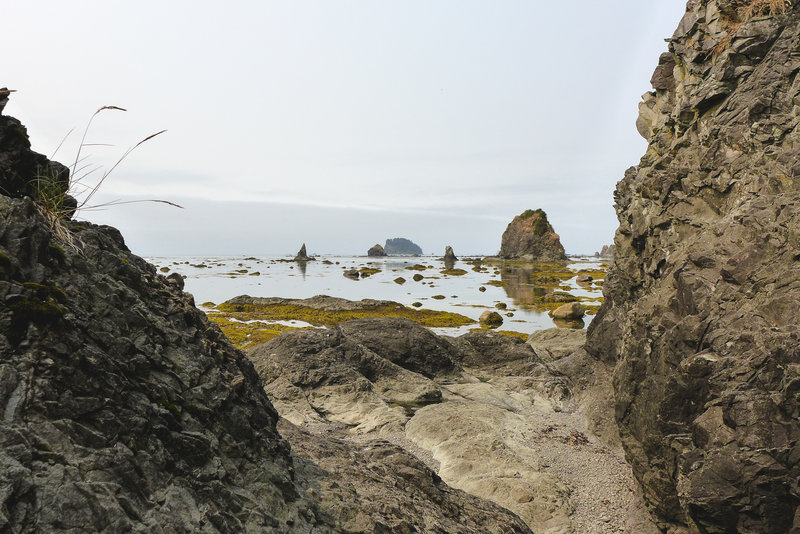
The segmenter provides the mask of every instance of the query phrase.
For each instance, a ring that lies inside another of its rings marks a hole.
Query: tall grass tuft
[[[140,199],[127,201],[117,200],[92,205],[91,201],[114,170],[135,150],[141,145],[166,132],[162,130],[147,136],[126,150],[111,167],[104,171],[96,182],[92,183],[90,178],[98,172],[102,170],[102,166],[91,166],[85,162],[84,149],[93,146],[105,146],[101,144],[87,143],[86,138],[96,116],[106,110],[127,111],[119,106],[103,106],[93,113],[86,125],[73,163],[69,168],[69,179],[66,187],[55,175],[53,170],[40,171],[39,175],[34,178],[34,201],[39,211],[47,221],[52,231],[58,240],[77,250],[78,244],[66,223],[82,210],[100,209],[115,205],[144,202],[162,203],[179,208],[183,207],[171,201],[159,199]],[[62,140],[51,158],[54,157],[72,131],[70,131]]]

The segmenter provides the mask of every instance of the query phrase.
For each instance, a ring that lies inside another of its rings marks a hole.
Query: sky
[[[502,233],[513,217],[527,209],[545,209],[568,254],[591,253],[612,242],[616,225],[612,191],[627,167],[637,164],[647,145],[635,130],[638,103],[669,37],[685,11],[685,0],[552,1],[528,0],[414,0],[102,1],[29,0],[4,3],[0,85],[16,90],[4,111],[26,124],[34,149],[71,166],[79,159],[74,177],[92,186],[131,145],[162,128],[168,131],[138,147],[109,175],[78,217],[120,228],[132,252],[147,256],[294,254],[303,242],[316,254],[365,254],[370,245],[403,236],[419,244],[426,253],[442,253],[448,244],[459,254],[494,254],[499,250]],[[147,202],[90,208],[108,201],[162,199],[183,205],[183,209]],[[95,116],[78,155],[86,124],[97,109],[110,104],[128,111],[107,110]]]

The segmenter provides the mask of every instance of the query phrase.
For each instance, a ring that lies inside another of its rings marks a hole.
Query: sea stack
[[[305,243],[303,243],[299,251],[293,260],[298,261],[313,261],[316,259],[312,257],[308,257]]]
[[[383,247],[379,244],[376,244],[368,250],[367,255],[371,257],[383,257],[387,255]]]
[[[445,249],[444,257],[442,258],[446,261],[456,262],[459,259],[456,257],[452,248],[450,245],[447,245]]]
[[[653,91],[643,95],[637,128],[650,145],[638,165],[627,170],[614,195],[619,223],[613,261],[604,286],[604,303],[588,329],[587,351],[614,366],[616,414],[621,439],[649,506],[665,531],[716,532],[795,532],[800,526],[800,394],[800,145],[798,141],[800,88],[796,75],[800,69],[800,2],[692,0],[653,76]]]
[[[420,255],[424,253],[421,248],[411,240],[404,238],[392,238],[385,241],[384,250],[387,255]]]
[[[546,213],[540,209],[527,210],[513,219],[503,234],[501,244],[500,257],[507,259],[519,259],[529,261],[551,261],[566,260],[567,258],[559,237],[547,219]]]

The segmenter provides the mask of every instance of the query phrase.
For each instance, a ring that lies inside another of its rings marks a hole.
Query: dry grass
[[[751,0],[738,8],[739,20],[745,22],[759,16],[772,15],[772,16],[784,13],[791,5],[791,0]]]
[[[722,53],[726,49],[730,46],[733,36],[742,26],[754,18],[767,15],[774,16],[785,13],[792,6],[792,0],[745,0],[738,5],[734,14],[723,15],[721,19],[727,34],[714,48],[712,52],[712,59],[716,60]]]
[[[112,172],[139,146],[166,132],[163,130],[147,136],[125,151],[110,168],[104,171],[96,182],[92,183],[90,178],[103,168],[100,166],[92,166],[84,162],[86,158],[82,155],[85,148],[100,145],[87,143],[86,138],[95,117],[101,113],[108,110],[127,111],[119,106],[103,106],[93,113],[84,130],[73,164],[69,167],[70,173],[69,180],[66,186],[58,181],[57,177],[46,174],[42,174],[34,178],[35,192],[34,200],[40,212],[47,221],[56,239],[74,249],[78,248],[73,236],[65,223],[81,210],[99,209],[115,205],[142,202],[151,202],[167,204],[179,208],[183,207],[170,201],[158,199],[146,199],[126,201],[117,200],[95,204],[90,203]],[[70,131],[57,147],[52,159],[72,132]],[[70,197],[77,200],[72,201]]]

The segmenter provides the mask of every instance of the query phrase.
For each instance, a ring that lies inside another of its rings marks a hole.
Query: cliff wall
[[[800,151],[800,6],[777,0],[692,0],[652,78],[653,92],[644,95],[637,127],[650,144],[639,165],[628,170],[614,192],[619,222],[614,259],[604,287],[605,303],[589,328],[587,350],[607,362],[615,362],[616,417],[627,456],[653,510],[665,528],[707,532],[784,532],[800,527],[800,465]]]

